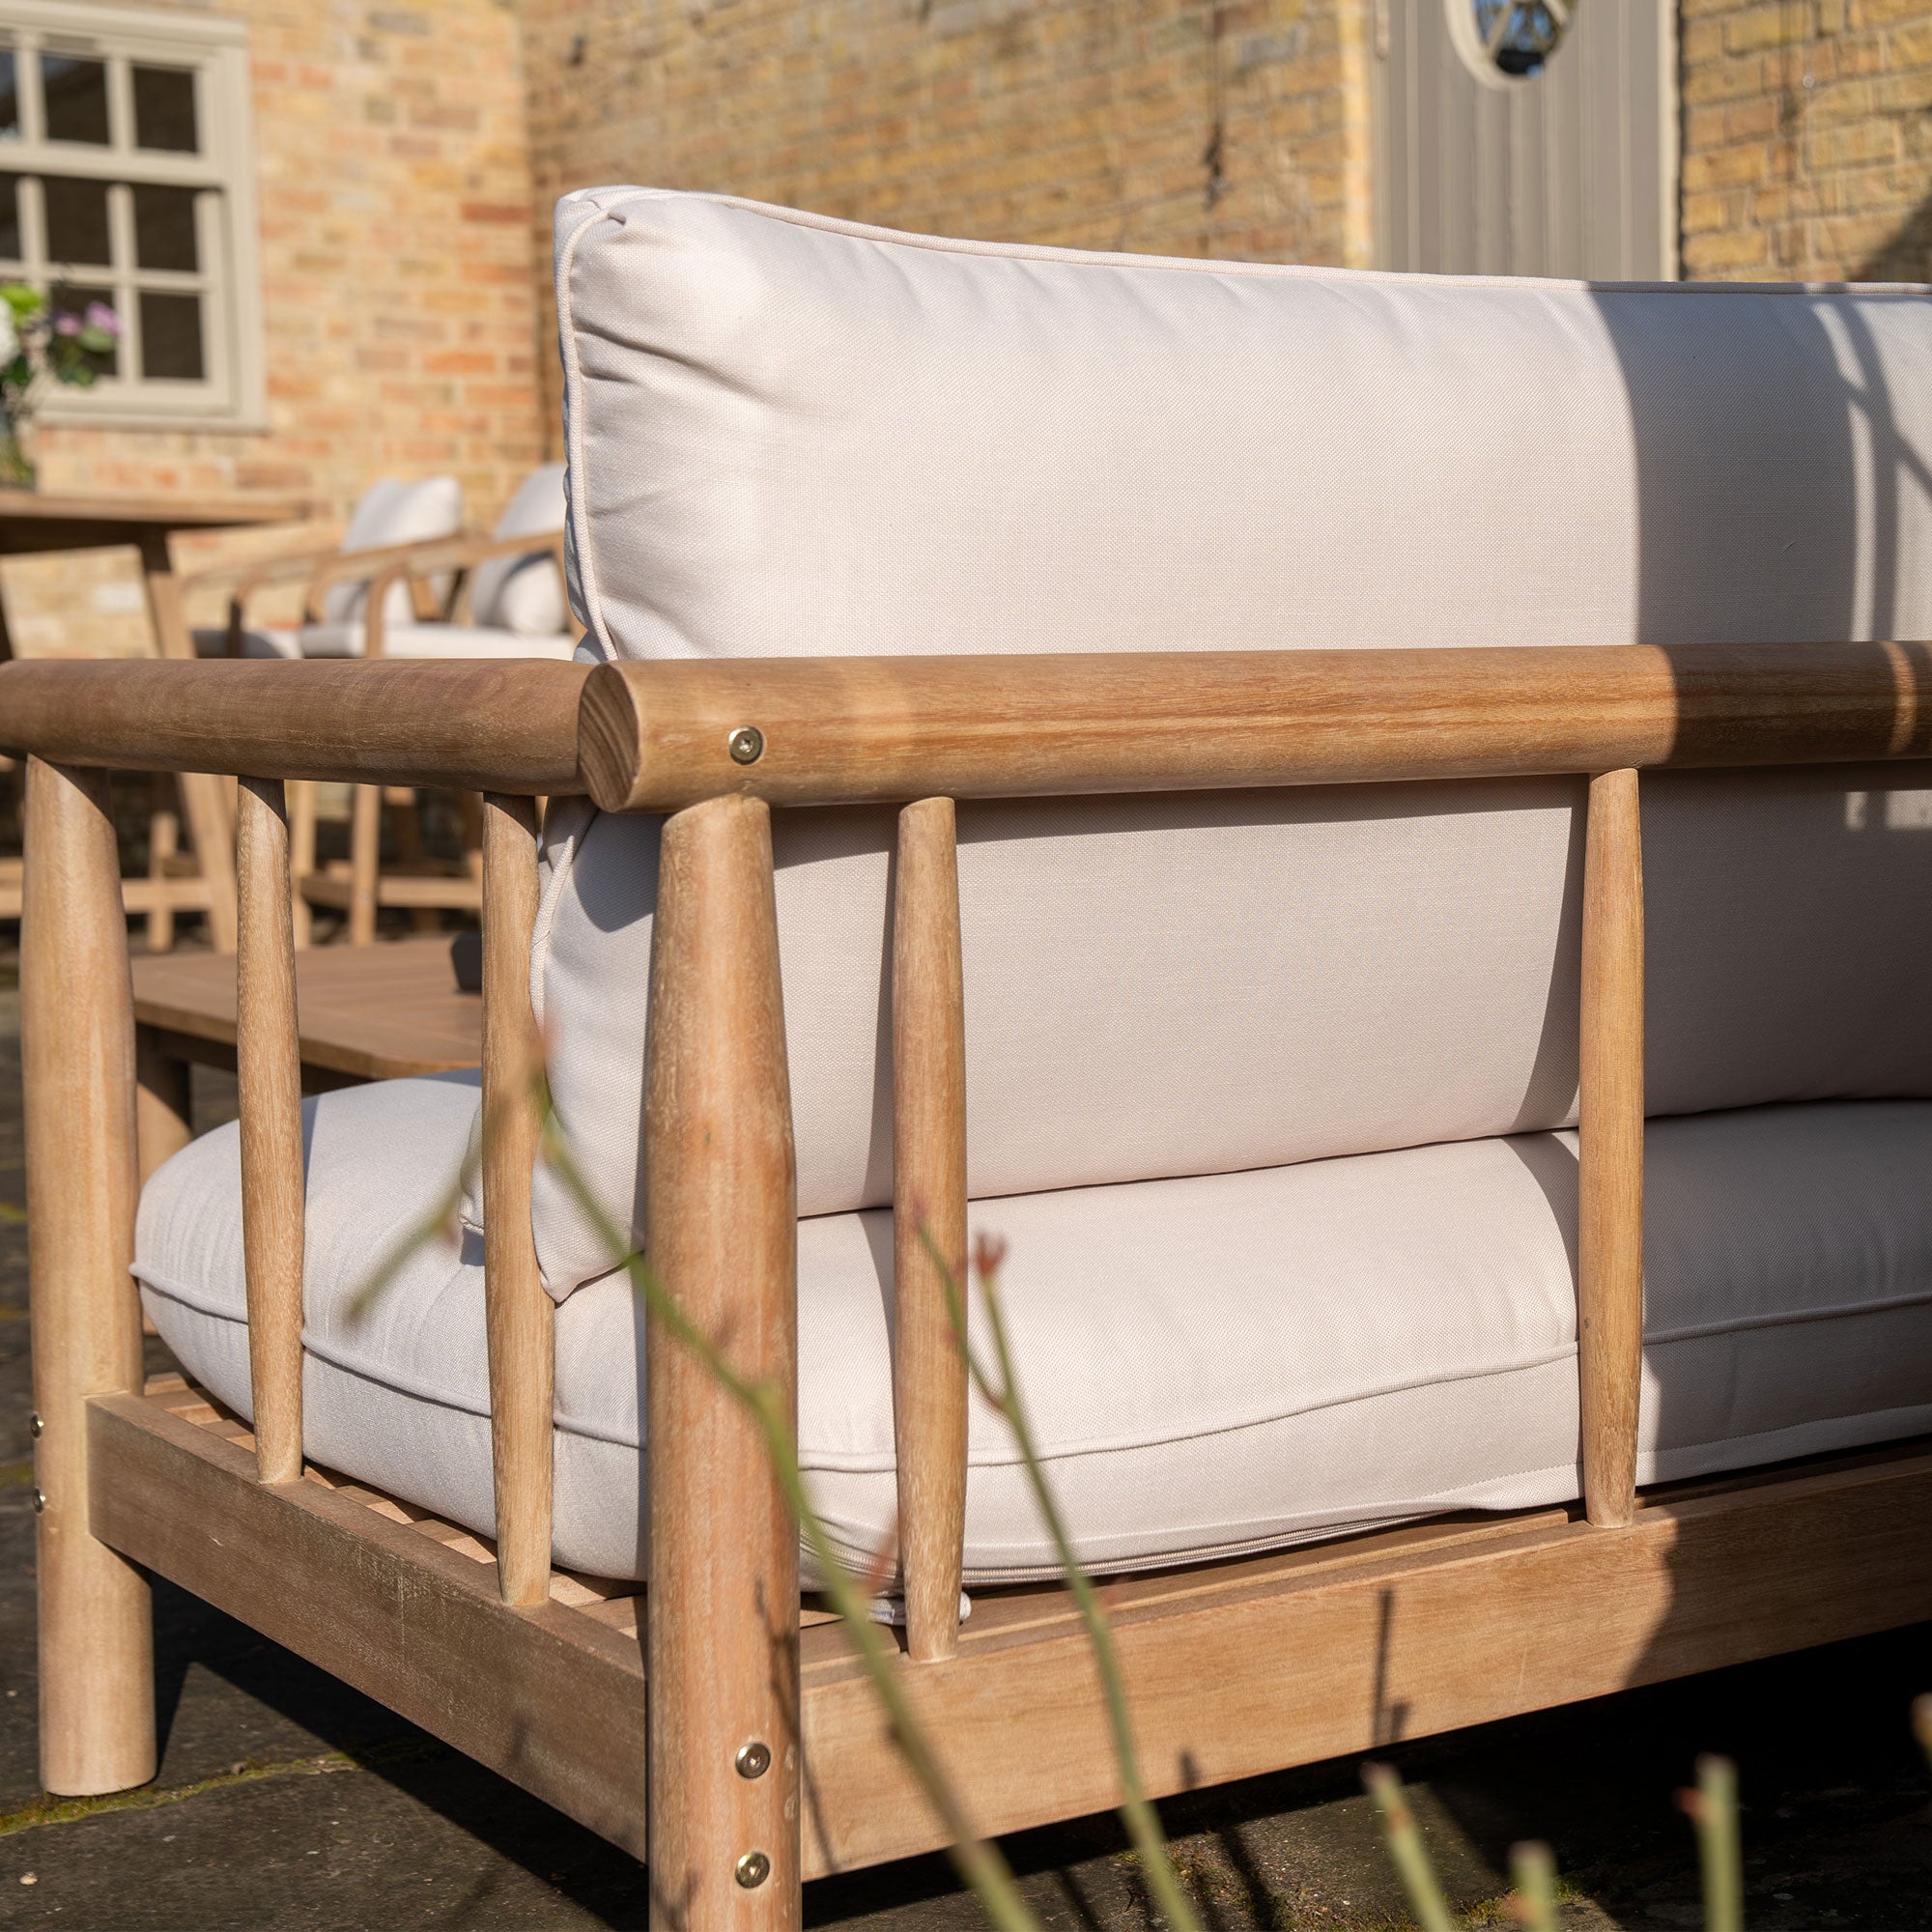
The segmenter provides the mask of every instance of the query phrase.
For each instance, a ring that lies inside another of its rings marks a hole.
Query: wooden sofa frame
[[[1165,1794],[1932,1617],[1932,1446],[1922,1440],[1635,1494],[1642,1207],[1642,900],[1637,774],[1646,767],[1831,762],[1932,755],[1932,658],[1921,645],[1861,647],[1540,649],[665,664],[19,665],[0,668],[0,741],[31,756],[22,987],[36,1406],[43,1779],[60,1794],[137,1785],[156,1772],[148,1572],[157,1572],[254,1626],[649,1861],[655,1923],[796,1927],[803,1879],[931,1849],[940,1839],[838,1627],[800,1601],[796,1534],[750,1424],[681,1349],[654,1334],[646,1420],[650,1587],[554,1574],[550,1563],[552,1304],[538,1281],[527,1214],[538,1119],[526,964],[535,903],[533,796],[586,787],[605,809],[665,811],[644,1159],[655,1268],[740,1371],[796,1386],[793,1161],[772,878],[770,809],[861,800],[900,805],[892,948],[897,1298],[895,1360],[907,1687],[979,1828],[996,1833],[1107,1807],[1118,1792],[1088,1648],[1063,1588],[984,1591],[959,1623],[966,1381],[918,1223],[956,1261],[965,1246],[963,1027],[953,799],[1553,773],[1588,776],[1582,983],[1579,1300],[1583,1507],[1434,1520],[1256,1557],[1124,1577],[1106,1585],[1150,1787]],[[300,1408],[302,1189],[285,779],[468,786],[487,794],[484,1080],[487,1313],[498,1540],[492,1546],[303,1461]],[[133,1037],[107,768],[239,771],[240,1080],[253,1432],[175,1380],[145,1390],[130,1260],[137,1155]]]

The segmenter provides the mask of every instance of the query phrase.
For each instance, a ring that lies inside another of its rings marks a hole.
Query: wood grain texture
[[[1578,1358],[1584,1498],[1589,1520],[1602,1528],[1627,1525],[1634,1512],[1642,1350],[1644,1091],[1644,917],[1638,775],[1625,768],[1595,776],[1589,786],[1583,895],[1579,1065]]]
[[[502,1603],[493,1568],[313,1481],[270,1488],[257,1484],[248,1451],[137,1396],[93,1404],[94,1498],[115,1548],[297,1652],[639,1856],[643,1856],[645,1716],[642,1666],[636,1641],[553,1604],[513,1610]]]
[[[402,1078],[481,1065],[481,1000],[456,985],[447,940],[406,939],[363,949],[335,946],[301,952],[297,958],[298,1048],[304,1068],[323,1069],[355,1080]],[[199,953],[132,961],[135,1018],[142,1031],[174,1035],[171,1050],[201,1065],[231,1065],[237,1028],[235,962]]]
[[[646,1457],[651,1584],[647,1595],[653,1925],[703,1932],[727,1925],[788,1932],[801,1921],[797,1677],[798,1534],[754,1421],[696,1355],[654,1319],[647,1331]],[[650,1261],[667,1293],[741,1376],[781,1390],[795,1431],[797,1358],[796,1212],[793,1147],[768,809],[756,801],[724,797],[674,814],[664,828],[651,973],[643,1184]],[[770,1860],[770,1876],[750,1890],[733,1882],[735,1861],[755,1851]],[[754,1742],[769,1749],[770,1769],[747,1778],[734,1766],[739,1747]]]
[[[951,1656],[956,1650],[963,1560],[967,1462],[968,1366],[955,1336],[946,1279],[926,1243],[936,1245],[961,1294],[965,1293],[967,1237],[965,1036],[955,812],[951,799],[928,797],[900,811],[893,888],[894,1306],[893,1361],[899,1548],[909,1655],[919,1662]]]
[[[532,1232],[531,1184],[544,1110],[542,1045],[529,1001],[529,959],[538,898],[536,812],[531,799],[492,794],[484,802],[482,1184],[484,1208],[485,1287],[493,1464],[500,1583],[505,1602],[520,1605],[545,1602],[551,1586],[554,1305],[541,1281]]]
[[[1056,794],[1597,771],[1621,766],[1795,763],[1932,754],[1932,651],[1922,644],[1836,646],[1562,647],[709,661],[598,666],[584,690],[582,755],[586,786],[606,810],[673,810],[700,798],[735,791],[778,804]],[[763,753],[749,766],[730,759],[730,733],[749,724],[763,733]]]
[[[0,665],[0,748],[117,768],[185,771],[229,770],[254,776],[377,783],[417,783],[536,794],[580,791],[576,776],[577,709],[586,668],[553,660],[349,663],[227,662],[39,662]]]
[[[144,1783],[156,1768],[150,1594],[145,1577],[92,1533],[85,1404],[90,1396],[140,1388],[142,1357],[140,1309],[130,1275],[137,1172],[134,1042],[126,933],[108,781],[102,772],[60,768],[33,759],[26,775],[24,907],[21,942],[22,1061],[35,1407],[43,1424],[35,1445],[35,1480],[45,1505],[37,1521],[41,1776],[48,1791],[79,1797]]]
[[[296,1481],[302,1466],[302,1346],[305,1220],[301,1082],[287,818],[283,784],[277,780],[246,779],[240,787],[237,850],[240,924],[237,1047],[243,1236],[250,1378],[260,1479],[268,1484]]]
[[[1922,1441],[1778,1472],[1712,1479],[1645,1497],[1627,1535],[1602,1536],[1561,1509],[1432,1522],[1248,1559],[1117,1580],[1107,1590],[1151,1789],[1161,1794],[1378,1747],[1572,1700],[1921,1621],[1932,1614],[1932,1539],[1899,1532],[1932,1512],[1932,1453]],[[490,1564],[320,1481],[264,1489],[244,1449],[141,1398],[109,1397],[88,1405],[96,1520],[117,1548],[332,1672],[637,1854],[644,1852],[644,1672],[625,1620],[636,1600],[515,1610],[501,1604]],[[1109,1808],[1119,1797],[1084,1634],[1064,1588],[1041,1586],[982,1597],[952,1659],[906,1668],[907,1683],[983,1825],[1006,1832]],[[802,1633],[808,1877],[934,1849],[939,1833],[905,1774],[837,1625]]]

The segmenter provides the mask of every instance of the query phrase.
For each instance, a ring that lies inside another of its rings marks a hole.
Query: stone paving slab
[[[164,1583],[156,1588],[157,1665],[165,1741],[159,1776],[144,1792],[61,1807],[41,1795],[35,1768],[30,1398],[15,1000],[11,956],[0,953],[0,1927],[196,1928],[631,1927],[645,1922],[640,1870],[612,1847],[239,1624]],[[1528,1835],[1551,1839],[1569,1884],[1563,1918],[1572,1932],[1698,1925],[1695,1851],[1672,1801],[1700,1749],[1725,1749],[1741,1761],[1749,1924],[1759,1932],[1812,1926],[1911,1932],[1932,1926],[1932,1781],[1907,1731],[1911,1696],[1932,1686],[1932,1628],[1921,1628],[1392,1749],[1463,1922],[1500,1926],[1509,1845]],[[1209,1932],[1382,1927],[1406,1923],[1353,1763],[1332,1763],[1200,1795],[1162,1808]],[[1110,1818],[1019,1835],[1006,1846],[1037,1913],[1052,1932],[1153,1932],[1137,1866]],[[809,1922],[876,1932],[973,1932],[981,1918],[936,1857],[812,1887],[806,1897]],[[226,1116],[233,1095],[213,1079],[196,1093],[201,1124]]]

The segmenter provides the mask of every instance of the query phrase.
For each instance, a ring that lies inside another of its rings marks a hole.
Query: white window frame
[[[0,0],[0,46],[104,61],[109,94],[110,146],[46,140],[38,60],[15,61],[20,137],[0,137],[0,172],[17,174],[23,262],[0,261],[0,279],[21,279],[43,289],[59,282],[112,286],[124,333],[119,372],[84,388],[49,383],[40,393],[38,413],[44,422],[121,427],[259,430],[267,427],[246,26],[236,20],[57,0]],[[136,290],[194,292],[202,297],[204,379],[193,381],[136,378],[140,320]],[[47,175],[108,181],[112,268],[66,263],[51,256],[40,179]],[[131,65],[184,67],[194,73],[198,155],[142,151],[133,147]],[[174,272],[135,269],[131,186],[139,183],[196,188],[197,272]]]

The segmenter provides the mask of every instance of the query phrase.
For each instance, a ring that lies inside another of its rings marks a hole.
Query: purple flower
[[[84,321],[86,327],[97,328],[118,339],[121,333],[121,327],[118,316],[111,306],[99,300],[90,303],[85,313]]]
[[[54,333],[60,336],[71,338],[79,334],[83,326],[82,318],[70,312],[62,311],[56,313],[52,325]]]

